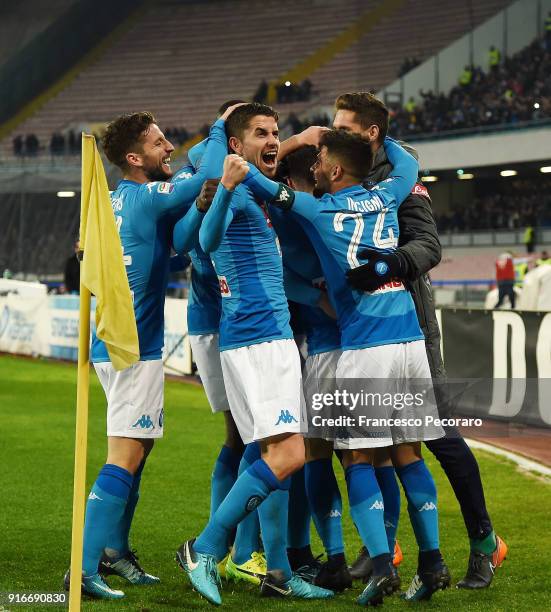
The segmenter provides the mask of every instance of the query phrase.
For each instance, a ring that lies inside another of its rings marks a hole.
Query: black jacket
[[[435,311],[435,306],[428,272],[441,261],[441,247],[428,193],[422,185],[416,185],[415,193],[410,194],[398,209],[399,235],[399,246],[398,250],[405,273],[404,278],[413,298],[421,328],[425,336],[427,354],[431,372],[433,378],[444,378],[445,374],[440,348],[440,332]],[[382,145],[375,155],[373,167],[367,178],[368,185],[372,185],[386,179],[392,168]],[[411,152],[417,154],[409,147],[405,147]]]

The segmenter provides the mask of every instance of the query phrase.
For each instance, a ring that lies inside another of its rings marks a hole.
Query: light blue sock
[[[268,571],[277,570],[281,571],[285,580],[289,580],[292,576],[292,572],[287,555],[287,529],[288,523],[289,489],[291,482],[291,477],[282,482],[282,487],[287,487],[287,490],[274,490],[258,508],[258,512]]]
[[[211,494],[210,517],[212,516],[228,493],[231,489],[237,478],[241,454],[226,446],[222,447],[215,463],[213,472],[211,478]]]
[[[285,483],[281,483],[275,476],[266,462],[262,459],[258,459],[255,463],[239,476],[234,485],[220,506],[196,541],[193,547],[196,552],[203,554],[212,555],[219,561],[226,555],[230,534],[244,517],[258,507],[272,491],[285,487]]]
[[[129,494],[132,486],[133,476],[127,470],[112,464],[105,464],[101,470],[88,498],[86,509],[86,514],[84,530],[83,553],[83,571],[85,576],[90,576],[98,573],[98,565],[106,545],[115,527],[119,525],[125,511]]]
[[[259,511],[255,510],[247,515],[238,525],[232,553],[232,560],[238,565],[245,563],[251,558],[252,553],[260,550],[260,528],[258,512]],[[246,446],[244,453],[239,466],[239,476],[254,463],[261,455],[260,445],[256,441]]]
[[[305,469],[304,468],[294,473],[291,478],[291,486],[289,492],[288,525],[287,534],[287,547],[295,549],[304,548],[310,545],[310,533],[311,513],[306,491],[305,482]]]
[[[142,473],[146,461],[143,461],[138,468],[134,475],[125,510],[119,523],[112,532],[105,547],[105,551],[108,556],[112,558],[118,558],[123,556],[130,550],[129,539],[129,535],[136,507],[139,500],[140,492],[139,494]]]
[[[415,536],[421,552],[439,549],[439,535],[436,487],[432,476],[425,464],[423,459],[396,469],[396,472],[401,482],[408,501],[408,511]]]
[[[344,552],[344,546],[342,528],[342,500],[334,472],[331,459],[319,459],[307,463],[305,467],[305,473],[306,489],[316,529],[323,543],[328,556]]]
[[[400,490],[396,477],[394,466],[383,466],[381,467],[375,467],[375,473],[382,495],[384,506],[384,518],[389,550],[393,556],[395,546],[397,529],[399,521],[401,501]]]
[[[372,558],[377,557],[382,554],[389,554],[388,543],[384,526],[384,506],[380,489],[378,485],[373,466],[369,464],[362,463],[348,466],[345,471],[350,507],[350,513],[362,540]]]

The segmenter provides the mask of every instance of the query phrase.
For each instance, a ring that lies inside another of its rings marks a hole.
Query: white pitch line
[[[481,450],[504,457],[514,462],[522,468],[529,471],[535,472],[548,477],[551,477],[551,467],[550,467],[529,459],[519,454],[508,451],[496,446],[475,440],[466,438],[469,447]]]

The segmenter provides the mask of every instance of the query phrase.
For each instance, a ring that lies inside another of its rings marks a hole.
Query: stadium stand
[[[491,188],[486,187],[487,194],[475,197],[472,204],[458,208],[448,213],[435,214],[439,232],[454,231],[465,231],[491,229],[518,229],[528,225],[537,226],[551,226],[551,179],[534,180],[530,179],[519,179],[513,181],[505,187],[501,186],[499,181],[493,183]]]
[[[44,30],[54,21],[70,6],[78,0],[50,0],[46,3],[42,0],[26,0],[19,3],[0,3],[0,65],[4,63],[12,56],[16,54],[31,40],[38,34]]]
[[[2,218],[2,240],[0,240],[0,275],[7,269],[17,274],[21,273],[39,276],[62,274],[65,259],[71,251],[71,245],[78,234],[80,215],[80,202],[78,198],[58,199],[55,194],[33,194],[32,202],[25,202],[24,197],[3,194],[0,200],[0,218]]]
[[[432,136],[453,130],[475,129],[484,126],[510,124],[531,121],[551,119],[551,38],[547,37],[535,40],[528,46],[511,57],[505,57],[500,64],[485,72],[479,67],[473,67],[470,71],[470,83],[459,84],[447,95],[436,95],[431,91],[423,93],[424,102],[418,106],[403,107],[394,114],[392,125],[393,134],[400,139],[425,134]]]
[[[190,132],[198,131],[213,115],[221,100],[238,97],[251,98],[262,79],[274,80],[296,64],[296,58],[306,58],[324,46],[373,10],[374,17],[362,38],[310,74],[302,75],[311,79],[313,96],[320,102],[331,102],[337,93],[351,89],[379,88],[392,80],[406,56],[426,57],[487,18],[507,4],[504,0],[484,0],[469,8],[470,3],[442,3],[435,0],[396,0],[385,8],[380,0],[370,0],[360,6],[355,0],[344,0],[338,3],[322,0],[312,9],[312,4],[293,0],[190,2],[160,0],[150,6],[136,23],[109,46],[97,61],[88,66],[64,89],[3,140],[3,155],[12,155],[12,140],[17,134],[35,133],[45,150],[53,133],[92,123],[101,123],[122,112],[138,108],[150,108],[164,125],[185,125]],[[298,102],[285,105],[287,112],[299,112],[311,102]],[[253,60],[244,72],[242,65],[244,50]],[[426,22],[430,18],[431,27],[430,45],[425,39]],[[165,95],[159,106],[159,90]]]

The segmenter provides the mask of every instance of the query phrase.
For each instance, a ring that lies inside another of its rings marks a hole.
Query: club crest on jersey
[[[232,295],[227,280],[228,279],[224,276],[218,276],[219,283],[221,295],[223,298],[225,297],[229,297]]]
[[[164,182],[159,183],[159,184],[157,188],[157,192],[163,194],[170,194],[174,190],[174,186],[172,183]]]

